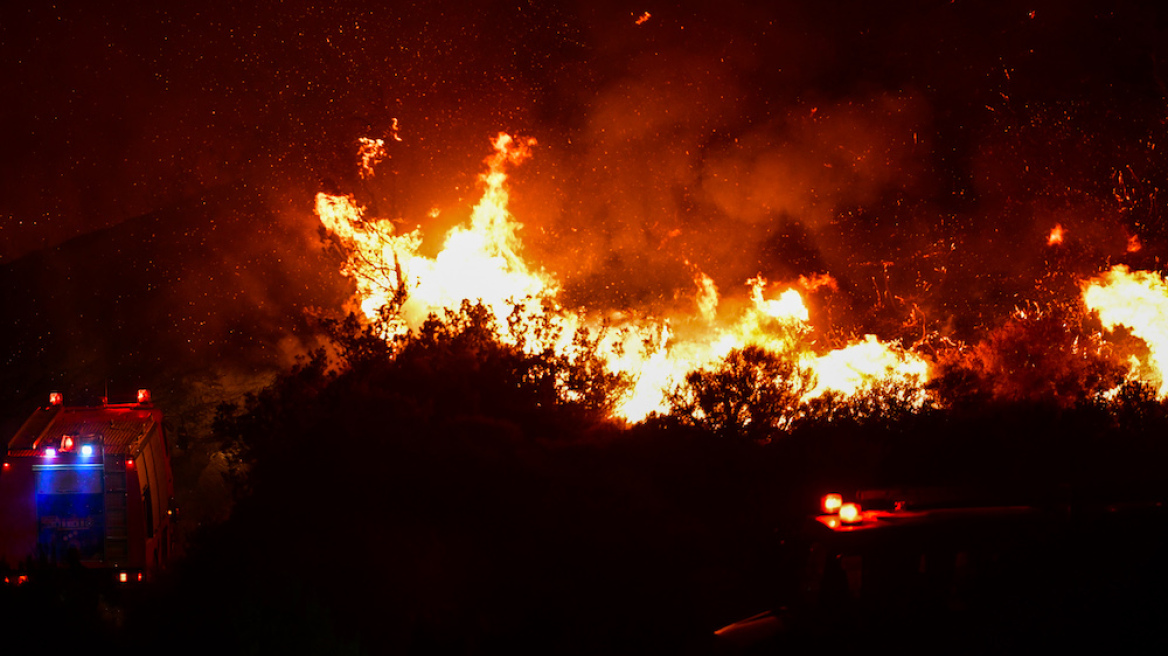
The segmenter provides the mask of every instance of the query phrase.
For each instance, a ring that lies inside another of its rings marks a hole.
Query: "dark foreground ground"
[[[1038,521],[1019,525],[988,550],[980,550],[962,574],[926,575],[917,538],[891,539],[879,549],[888,563],[882,587],[865,578],[865,594],[842,601],[801,606],[814,534],[805,532],[824,475],[811,450],[731,444],[684,432],[644,430],[570,444],[516,442],[504,427],[477,424],[444,443],[403,438],[323,453],[289,452],[279,462],[281,472],[238,503],[230,520],[195,532],[186,557],[156,582],[140,586],[95,585],[76,569],[38,571],[27,585],[0,587],[0,613],[8,640],[37,643],[51,652],[136,653],[570,654],[737,653],[712,637],[716,629],[769,608],[787,607],[785,634],[745,650],[749,653],[841,653],[890,648],[916,653],[1024,653],[1062,649],[1148,652],[1168,646],[1161,626],[1168,612],[1168,522],[1163,508],[1147,501],[1148,487],[1128,486],[1133,503],[1095,504],[1100,489],[1061,487]]]

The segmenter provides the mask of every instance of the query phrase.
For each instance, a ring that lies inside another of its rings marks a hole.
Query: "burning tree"
[[[946,354],[932,387],[944,403],[961,405],[992,400],[1002,402],[1050,403],[1060,407],[1068,407],[1087,401],[1120,385],[1124,378],[1125,364],[1108,344],[1087,328],[1088,318],[1079,311],[1055,309],[1044,312],[1018,313],[973,348],[954,350]]]

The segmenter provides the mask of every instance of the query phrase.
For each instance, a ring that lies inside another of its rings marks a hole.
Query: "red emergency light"
[[[142,388],[138,390],[137,394],[138,404],[146,404],[151,402],[151,393],[149,389]]]
[[[822,509],[825,514],[835,514],[839,511],[843,503],[841,494],[835,493],[830,493],[823,497],[821,505]]]
[[[49,404],[52,406],[58,406],[63,405],[63,394],[59,392],[50,392],[49,397]]]
[[[848,502],[841,505],[839,509],[839,517],[842,523],[847,524],[854,524],[862,521],[860,504]]]

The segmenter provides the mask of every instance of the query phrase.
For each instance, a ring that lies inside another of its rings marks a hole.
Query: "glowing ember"
[[[1061,224],[1056,224],[1049,234],[1047,241],[1048,245],[1052,246],[1056,245],[1060,245],[1064,242],[1065,234],[1065,230]]]
[[[1097,312],[1105,328],[1111,330],[1121,325],[1127,327],[1133,335],[1142,339],[1148,346],[1147,367],[1133,367],[1128,377],[1155,385],[1160,397],[1168,396],[1168,380],[1164,378],[1161,359],[1168,351],[1168,284],[1158,273],[1143,271],[1130,271],[1126,266],[1118,265],[1098,277],[1083,284],[1083,301],[1089,309]]]

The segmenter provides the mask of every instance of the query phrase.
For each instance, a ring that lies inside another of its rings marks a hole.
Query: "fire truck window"
[[[87,467],[74,466],[48,469],[33,468],[36,473],[36,489],[38,494],[101,494],[103,490],[103,477],[101,467]]]

